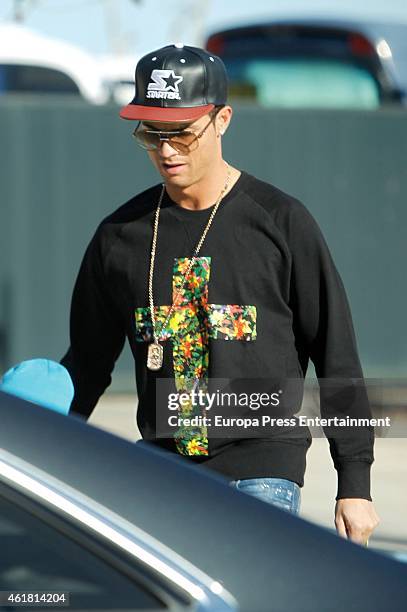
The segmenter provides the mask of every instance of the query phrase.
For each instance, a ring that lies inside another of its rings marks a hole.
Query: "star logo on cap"
[[[154,69],[151,74],[150,78],[150,82],[147,89],[150,91],[158,91],[171,93],[172,92],[178,93],[178,84],[183,81],[183,77],[175,74],[174,70],[166,69]]]
[[[166,82],[166,89],[168,92],[171,88],[174,91],[178,91],[178,84],[183,80],[183,76],[176,76],[173,70],[171,70],[169,75],[167,77],[163,77],[163,80],[167,81]]]

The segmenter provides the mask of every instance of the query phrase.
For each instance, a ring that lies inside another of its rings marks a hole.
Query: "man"
[[[232,389],[242,381],[257,381],[268,389],[272,380],[300,379],[302,385],[310,357],[320,380],[350,380],[339,391],[321,387],[321,411],[328,415],[340,397],[342,410],[369,414],[364,387],[352,385],[362,378],[350,313],[343,286],[315,220],[301,203],[281,191],[227,164],[222,156],[221,140],[231,122],[232,110],[227,103],[227,76],[221,59],[193,46],[171,45],[145,55],[136,66],[136,97],[119,113],[123,119],[139,121],[134,134],[163,179],[163,185],[157,185],[134,197],[101,223],[86,252],[73,293],[71,316],[71,348],[62,361],[74,380],[75,394],[71,410],[88,417],[111,379],[111,373],[127,336],[135,361],[139,402],[137,422],[143,438],[225,475],[233,486],[293,512],[298,512],[307,450],[311,442],[309,431],[292,424],[249,438],[240,430],[222,438],[202,420],[186,421],[184,416],[201,416],[192,399],[196,389],[207,391],[209,379],[233,379]],[[370,467],[373,460],[373,435],[370,428],[361,434],[329,437],[331,453],[338,473],[338,492],[334,518],[338,533],[364,544],[378,521],[370,496]],[[176,391],[187,396],[173,435],[159,436],[158,424],[167,408],[157,398],[157,383],[162,379],[172,379]],[[287,407],[291,415],[299,409],[295,401]]]

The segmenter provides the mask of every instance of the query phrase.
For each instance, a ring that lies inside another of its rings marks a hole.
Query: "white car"
[[[110,101],[121,106],[128,104],[133,99],[135,91],[135,71],[136,65],[141,56],[139,55],[103,55],[98,58],[101,72],[104,83],[109,92]]]
[[[109,93],[101,74],[99,62],[85,51],[73,45],[40,34],[23,26],[12,24],[1,24],[0,29],[0,95],[9,93],[26,94],[71,94],[83,99],[92,104],[105,104],[109,98]]]

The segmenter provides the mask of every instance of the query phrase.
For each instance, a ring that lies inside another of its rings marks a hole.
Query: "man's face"
[[[141,129],[164,131],[172,131],[187,130],[197,135],[207,128],[198,141],[193,143],[190,151],[182,153],[178,151],[167,141],[162,141],[158,149],[148,151],[149,157],[167,184],[176,187],[185,188],[199,181],[212,169],[219,159],[221,149],[219,136],[220,130],[224,129],[230,118],[230,113],[223,108],[215,115],[215,113],[205,115],[194,122],[142,122]]]

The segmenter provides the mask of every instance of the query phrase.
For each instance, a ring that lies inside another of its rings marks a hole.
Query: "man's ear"
[[[232,117],[233,111],[231,106],[225,105],[219,112],[216,118],[217,132],[217,136],[223,136],[227,129],[230,123]]]

